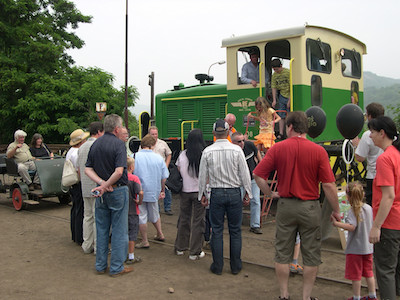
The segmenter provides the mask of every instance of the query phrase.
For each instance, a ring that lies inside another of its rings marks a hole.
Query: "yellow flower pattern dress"
[[[276,137],[275,137],[274,133],[274,129],[271,123],[274,119],[275,110],[271,108],[270,107],[267,111],[263,111],[260,115],[260,124],[259,133],[256,137],[255,135],[255,140],[254,144],[257,145],[263,145],[265,149],[269,149],[275,142]]]

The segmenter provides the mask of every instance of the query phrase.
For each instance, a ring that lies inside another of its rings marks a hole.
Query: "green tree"
[[[74,4],[67,0],[0,0],[0,143],[9,143],[13,136],[13,132],[19,128],[25,130],[30,137],[34,132],[39,132],[44,135],[47,143],[62,143],[67,141],[70,133],[77,128],[86,128],[90,122],[97,120],[95,109],[95,102],[108,102],[108,113],[116,113],[122,116],[124,107],[124,90],[118,90],[113,87],[113,75],[98,68],[85,68],[74,66],[74,61],[65,51],[69,49],[82,47],[84,43],[74,32],[80,23],[90,23],[92,17],[83,15],[76,9]],[[133,105],[138,95],[136,90],[132,85],[129,89],[129,106]],[[133,127],[136,120],[131,116]]]

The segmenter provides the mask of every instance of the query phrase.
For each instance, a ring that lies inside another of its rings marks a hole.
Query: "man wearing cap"
[[[258,49],[254,49],[249,52],[250,60],[249,62],[245,63],[242,67],[241,77],[240,79],[243,85],[244,84],[250,84],[254,87],[256,87],[259,82],[259,53]],[[265,69],[265,81],[268,82],[269,80],[269,76]]]
[[[95,214],[95,197],[92,197],[91,190],[97,186],[84,172],[89,150],[96,139],[100,137],[104,134],[104,127],[102,122],[92,122],[89,126],[90,137],[88,139],[78,150],[78,159],[79,173],[81,180],[82,193],[84,208],[83,231],[83,239],[82,248],[84,253],[87,254],[94,252],[96,253],[95,244],[96,246],[96,237]]]
[[[123,268],[128,252],[128,217],[129,199],[127,169],[127,156],[125,144],[121,139],[123,131],[122,118],[116,114],[106,115],[104,122],[104,135],[95,141],[89,151],[85,172],[98,186],[91,191],[98,193],[96,201],[95,216],[97,236],[96,253],[96,261],[95,266],[98,274],[104,274],[108,267],[109,239],[109,234],[112,226],[111,247],[111,256],[109,274],[113,277],[125,274],[133,271],[133,268],[127,267]]]
[[[199,189],[198,200],[201,201],[203,206],[208,206],[208,201],[206,195],[206,185],[208,182],[211,188],[210,207],[210,220],[212,228],[211,248],[213,257],[213,262],[210,267],[211,272],[218,275],[222,274],[224,262],[223,253],[223,238],[224,220],[225,212],[227,216],[230,238],[230,265],[232,274],[236,275],[242,270],[241,252],[242,242],[241,235],[242,209],[243,203],[248,206],[249,200],[252,196],[250,176],[242,149],[236,145],[230,143],[227,139],[229,128],[229,124],[220,118],[215,123],[213,127],[213,133],[216,138],[215,143],[205,148],[201,158],[199,172]],[[240,187],[243,186],[246,192],[242,203]]]
[[[236,132],[236,129],[234,127],[236,120],[236,116],[232,113],[228,113],[225,117],[225,122],[227,122],[229,126],[228,135],[227,137],[228,141],[232,142],[232,138],[231,140],[232,134]],[[213,140],[216,141],[216,137],[214,136]]]
[[[24,142],[27,135],[23,130],[17,130],[14,134],[15,141],[8,146],[6,152],[7,158],[14,158],[15,162],[17,163],[19,176],[20,175],[25,183],[29,186],[29,190],[32,191],[36,188],[40,190],[39,179],[36,173],[33,180],[33,183],[28,171],[31,170],[35,171],[36,167],[33,161],[34,159],[32,156],[28,145]]]
[[[72,203],[70,221],[71,226],[72,240],[80,245],[83,243],[83,220],[84,212],[82,192],[81,182],[78,182],[70,187],[70,192]],[[79,174],[78,157],[78,150],[85,142],[87,138],[90,134],[89,132],[85,132],[81,129],[77,129],[71,133],[70,138],[70,145],[72,146],[67,153],[66,160],[70,160],[73,165]]]

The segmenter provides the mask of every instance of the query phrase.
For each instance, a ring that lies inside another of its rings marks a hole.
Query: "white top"
[[[78,173],[78,152],[79,148],[73,147],[71,147],[67,153],[66,155],[66,159],[69,159],[72,163]]]
[[[202,195],[206,193],[206,185],[208,181],[211,188],[233,188],[244,187],[250,198],[253,198],[252,193],[250,176],[244,154],[240,147],[231,143],[226,139],[218,139],[211,145],[205,148],[201,158],[199,174],[199,189],[198,200],[201,200]]]
[[[199,188],[199,181],[197,177],[191,177],[188,171],[189,162],[186,154],[187,150],[183,150],[180,154],[176,162],[176,166],[178,166],[182,179],[183,183],[182,192],[188,193],[197,192],[198,192]]]
[[[366,178],[369,179],[374,179],[376,174],[376,161],[379,155],[383,153],[383,150],[375,145],[370,137],[370,130],[364,132],[360,141],[356,149],[355,154],[356,154],[367,159],[367,173]]]
[[[345,254],[355,254],[364,255],[373,253],[373,245],[369,241],[369,235],[372,225],[373,220],[373,216],[372,209],[370,205],[364,203],[360,211],[360,221],[357,226],[357,221],[352,208],[350,209],[348,215],[345,220],[346,223],[356,226],[355,230],[351,232],[350,230],[348,233],[347,244]]]

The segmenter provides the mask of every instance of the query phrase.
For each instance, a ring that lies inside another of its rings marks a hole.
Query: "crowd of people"
[[[225,215],[228,225],[230,246],[230,272],[235,275],[241,273],[242,227],[243,205],[250,205],[250,231],[255,234],[262,234],[260,223],[260,190],[265,196],[277,199],[275,255],[275,270],[280,290],[279,299],[289,299],[289,275],[295,258],[296,266],[299,248],[302,255],[303,288],[302,295],[303,300],[318,299],[311,296],[321,258],[321,223],[320,186],[332,209],[331,219],[332,225],[350,231],[347,241],[345,277],[353,282],[353,300],[376,299],[374,267],[381,299],[396,299],[400,294],[399,256],[400,252],[400,146],[399,135],[394,121],[385,115],[381,104],[372,103],[367,106],[368,130],[362,137],[355,152],[357,161],[369,161],[366,191],[359,182],[349,183],[346,192],[351,208],[345,220],[341,219],[335,179],[326,149],[307,139],[308,121],[304,112],[290,112],[285,119],[286,139],[278,143],[269,135],[273,142],[266,144],[262,137],[254,144],[234,128],[236,117],[231,113],[213,124],[214,143],[207,147],[200,129],[190,130],[186,142],[186,149],[180,153],[176,161],[171,162],[171,149],[158,136],[158,127],[150,127],[149,134],[142,138],[139,151],[129,158],[126,151],[127,131],[120,116],[114,114],[106,116],[104,122],[91,122],[88,133],[79,128],[70,134],[71,147],[66,156],[73,164],[80,176],[80,182],[69,188],[72,199],[71,218],[72,240],[80,245],[84,253],[96,254],[96,273],[118,276],[131,272],[133,268],[126,265],[140,262],[141,258],[134,253],[135,248],[150,249],[147,226],[148,221],[153,224],[157,233],[153,240],[165,241],[158,202],[166,199],[168,192],[166,181],[169,176],[168,165],[172,163],[176,165],[181,176],[180,208],[174,250],[176,255],[183,256],[187,250],[192,261],[205,257],[203,249],[204,241],[208,241],[212,254],[211,272],[221,276],[224,267],[223,238]],[[51,155],[40,134],[34,134],[30,149],[24,142],[26,133],[19,129],[15,133],[15,141],[8,146],[7,157],[16,159],[21,177],[30,186],[40,183],[27,172],[34,167],[33,159]],[[248,115],[260,122],[260,134],[271,133],[271,125],[281,120],[262,98],[256,101],[257,115]],[[277,175],[277,190],[272,192],[268,179],[275,170]],[[361,277],[366,277],[369,295],[361,297]],[[171,214],[171,199],[163,203],[166,216]],[[136,243],[140,233],[141,241]],[[368,200],[364,204],[364,194]],[[264,146],[259,149],[255,144]]]

